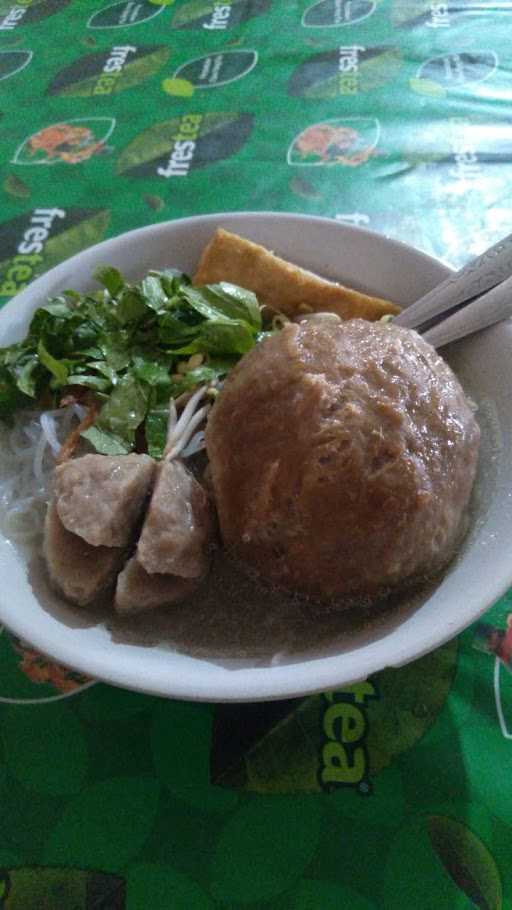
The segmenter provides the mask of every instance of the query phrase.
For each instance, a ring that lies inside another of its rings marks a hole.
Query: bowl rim
[[[298,223],[311,222],[365,237],[376,242],[382,242],[386,245],[408,255],[413,254],[416,258],[445,271],[445,277],[455,273],[452,266],[440,259],[434,257],[400,240],[388,237],[376,231],[336,220],[325,216],[307,215],[293,212],[259,211],[230,211],[197,215],[157,222],[116,235],[84,249],[55,266],[37,278],[4,304],[0,309],[0,325],[5,319],[5,315],[10,315],[37,291],[42,298],[45,294],[46,289],[67,272],[76,262],[94,258],[99,254],[103,255],[128,240],[136,241],[180,224],[217,224],[221,221],[240,218],[264,222],[269,219],[285,220]]]
[[[117,646],[109,637],[109,648],[95,648],[82,655],[78,630],[75,644],[68,645],[66,640],[48,636],[51,627],[32,629],[24,613],[10,615],[3,591],[0,587],[0,623],[10,632],[26,641],[49,658],[82,673],[109,684],[154,695],[194,701],[223,702],[252,702],[297,697],[348,685],[346,674],[340,673],[340,663],[351,660],[359,649],[341,654],[308,658],[284,665],[264,666],[219,671],[209,658],[187,658],[195,664],[199,663],[202,668],[191,685],[188,672],[183,678],[179,667],[167,677],[157,672],[148,673],[143,664],[135,671],[131,660],[109,661],[110,648]],[[368,241],[380,244],[434,268],[440,276],[447,277],[455,271],[441,261],[405,243],[368,229],[346,224],[332,218],[287,212],[244,211],[213,213],[168,220],[128,231],[83,250],[42,275],[4,305],[0,312],[0,327],[36,298],[46,299],[50,288],[60,281],[78,261],[87,269],[88,260],[94,261],[121,246],[156,236],[167,230],[196,224],[217,226],[220,222],[232,220],[253,221],[283,220],[301,224],[314,222],[328,226],[330,230],[365,236]],[[485,603],[466,592],[467,598],[472,601],[471,618],[455,616],[441,634],[434,628],[419,641],[412,642],[406,653],[390,640],[388,659],[384,662],[379,653],[374,654],[376,641],[365,644],[364,669],[350,673],[350,683],[365,679],[389,667],[399,667],[423,656],[455,637],[487,610],[491,604],[505,593],[512,582],[512,567],[510,577],[491,579]],[[186,656],[168,649],[169,656]]]

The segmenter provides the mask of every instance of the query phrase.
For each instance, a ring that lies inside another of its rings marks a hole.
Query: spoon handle
[[[475,297],[480,296],[490,289],[503,282],[512,274],[512,233],[468,263],[459,271],[448,278],[410,306],[403,310],[394,320],[396,324],[411,328],[416,328],[433,317]]]
[[[436,325],[423,334],[424,339],[437,348],[512,316],[512,275],[485,294]]]

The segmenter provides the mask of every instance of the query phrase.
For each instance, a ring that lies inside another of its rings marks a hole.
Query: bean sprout
[[[208,387],[203,385],[191,396],[177,420],[176,404],[171,398],[169,424],[167,442],[163,457],[170,460],[178,456],[186,447],[196,429],[206,417],[212,405],[205,405],[197,410],[199,403],[208,391]]]

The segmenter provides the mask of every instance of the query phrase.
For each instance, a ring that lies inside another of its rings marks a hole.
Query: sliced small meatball
[[[167,574],[149,574],[138,561],[136,557],[132,557],[118,577],[114,605],[118,613],[127,615],[171,605],[182,601],[196,589],[199,583],[199,579],[190,579]]]
[[[180,461],[169,460],[162,463],[158,470],[157,478],[137,548],[137,559],[148,573],[177,575],[186,578],[198,578],[207,571],[213,534],[213,519],[210,501],[204,489]]]
[[[125,553],[124,549],[90,545],[79,536],[66,529],[59,517],[55,502],[51,502],[47,512],[44,531],[44,556],[52,584],[66,599],[81,606],[88,605],[113,587],[115,578],[122,565]]]
[[[131,454],[120,456],[89,454],[64,463],[55,469],[55,495],[58,514],[65,527],[93,546],[124,547],[129,543],[146,497],[153,481],[156,463],[151,457],[143,454]]]

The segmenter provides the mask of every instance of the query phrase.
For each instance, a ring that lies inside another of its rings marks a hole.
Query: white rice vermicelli
[[[15,542],[28,543],[37,540],[42,530],[46,507],[51,495],[52,476],[56,458],[62,444],[72,428],[83,418],[86,409],[74,404],[67,407],[43,412],[19,412],[12,427],[0,424],[0,527],[4,534]]]

